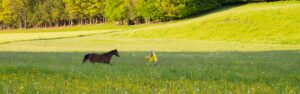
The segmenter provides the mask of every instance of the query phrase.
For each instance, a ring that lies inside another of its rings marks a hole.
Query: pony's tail
[[[86,54],[84,57],[83,61],[81,62],[83,63],[87,61],[89,59],[90,55],[91,54]]]

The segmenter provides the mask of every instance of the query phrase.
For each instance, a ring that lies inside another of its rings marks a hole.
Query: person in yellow
[[[150,60],[148,61],[153,64],[151,65],[155,65],[156,67],[158,59],[154,51],[152,50],[150,55],[145,57],[145,58]]]

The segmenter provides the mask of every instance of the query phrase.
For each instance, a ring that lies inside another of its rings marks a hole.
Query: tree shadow
[[[178,20],[180,21],[181,20],[186,20],[193,19],[204,16],[209,15],[213,13],[215,13],[229,10],[233,8],[235,8],[246,4],[248,3],[239,3],[235,4],[229,4],[221,6],[215,8],[209,9],[205,11],[197,12],[194,13],[189,16],[179,19],[175,19]]]
[[[19,40],[12,41],[0,42],[0,45],[3,45],[13,43],[21,42],[34,41],[48,40],[52,40],[67,39],[72,38],[85,37],[98,35],[102,34],[106,34],[115,33],[115,31],[111,31],[109,32],[104,32],[89,34],[83,34],[71,36],[61,37],[46,38],[39,38],[33,39]]]

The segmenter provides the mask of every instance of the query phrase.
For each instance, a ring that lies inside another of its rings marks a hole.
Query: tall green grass
[[[85,65],[81,63],[82,58],[85,53],[81,52],[62,53],[58,52],[47,52],[43,53],[39,52],[0,52],[0,58],[2,63],[0,63],[0,93],[273,93],[277,93],[296,94],[300,92],[300,88],[299,84],[300,78],[299,74],[300,70],[299,65],[299,51],[273,51],[251,52],[164,52],[158,52],[159,60],[158,66],[152,66],[144,61],[144,56],[148,55],[148,52],[121,52],[121,58],[113,57],[112,65],[86,63]]]

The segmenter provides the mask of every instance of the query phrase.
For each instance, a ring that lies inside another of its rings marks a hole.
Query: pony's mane
[[[112,50],[108,53],[111,53],[118,52],[116,48],[115,50]]]

